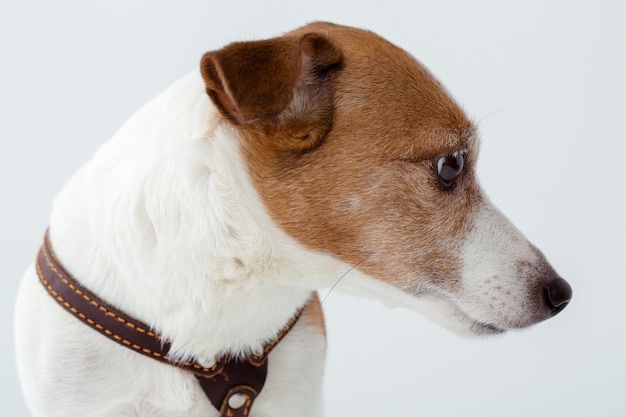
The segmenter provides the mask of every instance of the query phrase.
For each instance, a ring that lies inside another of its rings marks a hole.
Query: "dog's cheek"
[[[371,184],[376,184],[375,188],[371,187],[367,197],[346,199],[346,210],[354,209],[345,216],[345,221],[358,223],[354,233],[359,233],[358,242],[369,256],[358,267],[362,272],[411,294],[418,294],[423,287],[443,287],[447,292],[458,291],[461,267],[460,252],[466,231],[466,218],[469,214],[469,201],[465,192],[444,195],[438,188],[430,170],[393,166],[382,173],[382,169],[373,172]]]

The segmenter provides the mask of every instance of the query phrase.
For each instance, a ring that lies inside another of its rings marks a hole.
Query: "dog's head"
[[[428,315],[459,333],[487,334],[530,325],[559,313],[571,299],[570,286],[554,272],[540,252],[488,201],[474,174],[480,145],[474,125],[431,74],[409,54],[371,32],[324,23],[314,23],[274,39],[230,44],[223,49],[205,54],[200,65],[207,92],[226,120],[236,127],[249,174],[270,215],[282,230],[310,249],[327,253],[355,267],[363,274],[428,305]]]

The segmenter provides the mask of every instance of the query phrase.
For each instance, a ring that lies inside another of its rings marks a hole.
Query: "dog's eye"
[[[453,187],[461,175],[464,165],[464,154],[461,152],[456,152],[440,157],[437,162],[437,172],[439,181],[442,186],[447,189]]]

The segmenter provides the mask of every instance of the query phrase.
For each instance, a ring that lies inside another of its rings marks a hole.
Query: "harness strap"
[[[180,368],[193,373],[213,406],[219,411],[221,417],[247,417],[254,401],[263,387],[267,376],[267,357],[272,350],[292,328],[301,316],[306,306],[299,308],[294,315],[273,340],[264,345],[262,353],[249,355],[242,359],[228,356],[219,356],[211,367],[205,367],[193,360],[181,360],[170,356],[171,341],[153,332],[148,325],[129,316],[105,302],[84,287],[63,268],[53,252],[47,231],[36,260],[36,268],[40,280],[51,296],[70,313],[92,328],[119,344],[134,351],[166,364]]]

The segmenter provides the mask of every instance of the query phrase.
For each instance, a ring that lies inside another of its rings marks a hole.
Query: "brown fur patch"
[[[307,323],[315,327],[326,337],[326,329],[323,311],[317,292],[314,292],[303,313],[303,318],[305,318]]]
[[[472,176],[478,150],[474,127],[459,107],[425,68],[406,52],[371,32],[325,23],[314,23],[265,43],[301,45],[301,40],[312,36],[325,47],[298,55],[305,58],[298,64],[276,63],[265,69],[293,84],[294,98],[303,79],[314,79],[315,89],[301,90],[309,110],[301,113],[290,111],[282,92],[256,111],[266,119],[245,124],[238,123],[242,152],[255,186],[275,222],[290,235],[309,248],[332,254],[369,275],[416,294],[428,280],[456,287],[460,268],[458,252],[472,206],[481,196]],[[439,185],[435,168],[437,157],[460,150],[467,152],[465,172],[457,186],[451,190],[443,190]],[[316,130],[320,125],[324,135],[306,146],[298,146],[298,130]],[[331,51],[332,71],[317,71],[314,63],[320,50]],[[289,60],[298,54],[290,52],[277,60]],[[219,107],[220,100],[214,93],[208,92]],[[285,108],[275,117],[267,117],[281,107]],[[259,71],[255,68],[246,76],[253,77]]]

